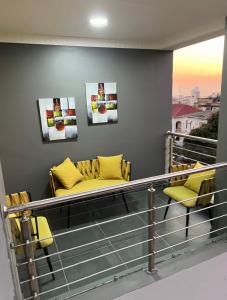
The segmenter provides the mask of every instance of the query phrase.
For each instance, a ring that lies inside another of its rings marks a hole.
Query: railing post
[[[148,240],[149,238],[148,247],[148,254],[150,254],[150,256],[148,256],[148,272],[150,273],[154,271],[155,267],[155,208],[155,188],[154,190],[153,185],[152,183],[150,189],[148,189],[148,234]]]
[[[23,215],[21,219],[20,219],[22,234],[25,245],[24,248],[25,255],[28,262],[27,267],[29,276],[31,280],[30,282],[30,286],[32,294],[33,299],[37,300],[41,298],[38,296],[39,292],[39,287],[38,283],[37,274],[36,265],[34,261],[34,249],[35,245],[34,243],[30,243],[32,240],[32,229],[31,218],[23,213]]]
[[[169,173],[170,167],[173,163],[173,139],[172,135],[167,132],[165,143],[165,173]]]

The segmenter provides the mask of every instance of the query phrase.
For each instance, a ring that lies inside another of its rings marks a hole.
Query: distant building
[[[186,134],[190,134],[191,130],[197,128],[201,127],[202,125],[207,123],[207,120],[211,117],[212,113],[209,111],[201,111],[195,107],[189,106],[190,105],[178,104],[173,104],[172,115],[172,131],[175,132]]]
[[[196,86],[196,87],[192,89],[191,94],[192,97],[196,98],[196,99],[200,97],[200,91],[198,86]]]
[[[195,104],[195,105],[199,110],[206,111],[214,112],[219,111],[220,105],[220,96],[215,96],[217,97],[198,98],[196,103]]]
[[[190,96],[181,96],[177,97],[174,97],[172,103],[175,104],[183,104],[191,106],[194,106],[197,102],[197,98]]]

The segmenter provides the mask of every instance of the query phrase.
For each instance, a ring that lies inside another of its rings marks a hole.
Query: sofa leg
[[[125,192],[121,192],[121,193],[125,207],[127,211],[127,213],[129,213],[129,209],[127,203],[124,193]]]
[[[115,193],[111,194],[113,195],[113,201],[115,201],[116,200]]]
[[[164,214],[164,218],[165,220],[169,207],[170,202],[171,204],[171,197],[169,197],[168,202],[168,206],[167,206]]]
[[[190,211],[190,208],[187,208],[186,222],[186,238],[188,235],[188,231],[189,221],[190,213],[189,215]]]
[[[68,204],[67,211],[67,228],[70,228],[71,223],[70,225],[71,222],[70,221],[71,212],[71,208],[70,204]]]

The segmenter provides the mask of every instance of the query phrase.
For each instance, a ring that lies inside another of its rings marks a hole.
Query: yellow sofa
[[[49,173],[50,177],[50,184],[53,196],[55,197],[68,195],[87,191],[101,188],[111,186],[122,184],[130,181],[131,175],[131,163],[123,159],[121,164],[122,174],[122,179],[99,179],[99,166],[98,159],[94,159],[90,160],[79,161],[74,164],[80,172],[84,177],[80,182],[75,184],[72,188],[68,189],[65,188],[56,177],[50,169]],[[129,213],[129,211],[123,191],[122,195],[126,209]],[[69,221],[70,217],[69,216],[70,213],[68,209],[68,228],[69,226]]]
[[[80,182],[76,184],[70,189],[66,189],[54,175],[52,171],[49,172],[50,178],[50,183],[53,196],[63,196],[77,193],[104,187],[116,185],[124,183],[130,181],[131,173],[131,165],[129,161],[122,160],[122,175],[123,179],[121,180],[116,179],[108,180],[99,179],[99,168],[98,159],[89,160],[79,161],[74,164],[84,177]]]

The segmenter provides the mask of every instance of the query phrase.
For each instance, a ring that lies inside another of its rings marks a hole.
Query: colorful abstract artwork
[[[67,97],[69,98],[63,97],[65,98],[43,98],[38,100],[40,115],[41,124],[42,130],[42,134],[43,140],[47,142],[52,141],[58,140],[73,139],[77,139],[78,134],[77,129],[76,109],[75,102],[75,97]]]
[[[116,83],[86,83],[86,98],[87,102],[88,122],[90,125],[99,124],[117,123],[118,119],[117,106],[118,108],[118,100],[116,87]]]

